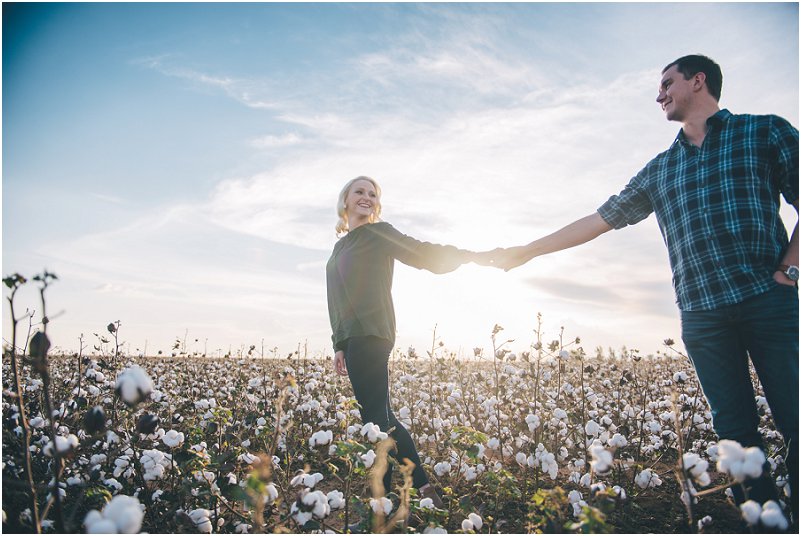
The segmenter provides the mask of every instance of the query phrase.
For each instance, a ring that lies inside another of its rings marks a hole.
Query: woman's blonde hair
[[[345,204],[346,199],[354,183],[360,180],[365,180],[370,182],[375,189],[377,197],[374,206],[374,210],[369,219],[369,223],[373,223],[380,220],[381,208],[381,188],[375,179],[365,176],[358,176],[347,183],[343,188],[338,198],[337,209],[338,221],[335,229],[338,236],[347,233],[349,229]]]

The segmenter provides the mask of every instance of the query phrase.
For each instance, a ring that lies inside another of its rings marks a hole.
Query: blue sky
[[[797,3],[563,4],[3,4],[3,274],[33,275],[46,268],[61,277],[48,294],[53,343],[71,351],[83,332],[90,344],[110,321],[120,320],[130,352],[168,350],[175,339],[186,337],[190,349],[212,352],[263,344],[286,354],[306,342],[310,352],[331,352],[323,267],[336,239],[334,205],[341,185],[356,175],[373,175],[384,188],[384,219],[417,239],[481,249],[525,243],[592,212],[674,139],[680,125],[667,122],[654,100],[662,66],[684,54],[701,52],[719,61],[725,74],[721,105],[736,113],[776,113],[798,126],[798,7]],[[584,348],[628,346],[652,353],[665,337],[680,338],[666,252],[653,217],[632,228],[608,234],[588,245],[538,259],[509,273],[473,266],[440,277],[398,265],[394,291],[398,320],[398,347],[430,347],[433,328],[451,350],[489,347],[492,326],[500,323],[518,351],[533,342],[537,312],[543,313],[545,339],[581,336]],[[32,287],[18,294],[18,308],[39,308],[36,292]],[[795,225],[795,213],[783,208],[787,226]],[[4,307],[3,337],[9,339],[9,318]]]

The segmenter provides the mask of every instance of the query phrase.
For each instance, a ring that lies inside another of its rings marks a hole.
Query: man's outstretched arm
[[[499,267],[507,271],[511,269],[526,263],[535,257],[567,249],[590,241],[613,228],[596,212],[570,224],[555,232],[532,242],[526,245],[508,248],[499,248],[487,254],[485,259],[476,262],[482,264]]]

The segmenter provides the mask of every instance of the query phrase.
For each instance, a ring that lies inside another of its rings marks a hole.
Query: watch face
[[[798,281],[799,279],[799,271],[798,267],[792,266],[790,267],[789,267],[785,273],[790,280],[794,281]]]

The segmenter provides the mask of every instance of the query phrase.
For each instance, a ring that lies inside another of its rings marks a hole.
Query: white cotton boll
[[[196,509],[188,512],[189,517],[195,525],[197,530],[202,533],[211,533],[213,528],[210,518],[211,512],[206,509]]]
[[[579,485],[583,487],[588,487],[592,484],[591,475],[590,473],[585,473],[585,474],[581,476],[581,478],[579,482]]]
[[[661,485],[662,481],[658,475],[650,469],[643,469],[635,478],[635,484],[642,489],[657,487]]]
[[[432,499],[427,497],[422,499],[421,499],[419,503],[419,507],[423,509],[435,509],[434,504]]]
[[[165,433],[161,439],[162,443],[171,448],[179,447],[184,441],[184,434],[175,430],[171,429]]]
[[[705,460],[701,459],[699,455],[694,453],[685,453],[683,456],[683,461],[685,469],[689,472],[693,480],[701,486],[708,486],[711,482],[711,478],[707,472],[707,470],[709,463]]]
[[[673,376],[673,381],[677,382],[678,383],[682,383],[686,382],[688,378],[687,374],[683,371],[678,371],[680,372],[676,372]]]
[[[379,426],[371,422],[370,422],[363,425],[360,432],[361,435],[366,437],[370,442],[374,443],[378,441],[386,439],[388,436],[386,433],[381,431]]]
[[[127,405],[132,406],[137,404],[149,396],[153,389],[153,384],[151,379],[141,367],[134,365],[122,371],[117,377],[115,390],[118,395]]]
[[[391,512],[392,508],[392,503],[388,498],[384,497],[374,498],[370,499],[370,505],[372,510],[377,514],[382,514],[387,515]]]
[[[55,450],[60,454],[65,454],[77,446],[79,442],[77,437],[73,434],[69,434],[68,436],[55,436]],[[53,456],[53,452],[54,446],[53,442],[48,442],[43,449],[44,454],[48,456]]]
[[[245,452],[238,457],[238,459],[246,464],[250,465],[260,460],[261,459],[257,456],[247,452]]]
[[[304,504],[311,507],[312,514],[319,519],[325,518],[330,512],[330,508],[327,496],[321,491],[317,490],[306,493],[301,500]]]
[[[583,499],[582,493],[576,490],[571,490],[568,495],[568,499],[571,504],[574,504],[578,502]]]
[[[302,478],[303,485],[306,487],[313,488],[320,482],[322,481],[324,477],[321,473],[317,472],[312,474],[304,474]]]
[[[328,504],[331,510],[335,510],[343,508],[345,504],[344,494],[337,490],[331,490],[326,496]]]
[[[483,525],[483,522],[482,517],[475,513],[470,513],[468,516],[468,520],[471,522],[473,526],[476,531],[480,530]]]
[[[467,532],[472,532],[474,531],[474,527],[472,523],[469,519],[466,519],[462,521],[461,526],[462,531]]]
[[[497,450],[500,446],[500,442],[498,438],[492,437],[487,443],[487,448],[489,448],[493,450]]]
[[[47,421],[43,418],[39,416],[38,416],[31,419],[30,418],[29,424],[34,428],[39,429],[44,427]]]
[[[118,534],[116,525],[113,521],[106,519],[101,519],[91,524],[86,524],[88,534]]]
[[[553,416],[557,419],[559,420],[563,420],[567,419],[567,413],[564,409],[556,408],[553,412]]]
[[[775,501],[771,500],[764,503],[759,519],[765,527],[775,528],[781,531],[785,531],[789,525],[779,505]]]
[[[533,432],[538,428],[540,424],[540,420],[538,416],[532,414],[528,414],[525,420],[528,427],[529,431]]]
[[[758,478],[762,473],[764,464],[766,460],[764,453],[759,447],[750,447],[745,450],[743,470],[749,478]]]
[[[278,497],[278,491],[276,487],[272,482],[265,487],[266,497],[266,502],[268,505],[273,503]]]
[[[743,519],[747,522],[749,526],[756,526],[760,519],[760,516],[762,512],[762,507],[755,500],[748,500],[739,505]]]
[[[466,481],[471,481],[476,479],[478,475],[478,474],[475,468],[471,467],[467,467],[464,471],[464,474]]]
[[[302,526],[312,519],[313,515],[311,511],[300,511],[297,505],[297,502],[292,504],[291,511],[292,516],[298,524]]]
[[[707,515],[701,519],[697,522],[698,531],[700,532],[701,531],[706,527],[712,524],[712,517]]]
[[[364,464],[366,468],[372,467],[376,458],[376,454],[371,448],[369,451],[361,455],[360,457]]]
[[[138,533],[141,527],[144,516],[142,506],[136,498],[122,495],[119,495],[112,498],[110,502],[103,508],[102,515],[103,519],[113,522],[115,526],[115,532],[125,534]]]
[[[593,420],[589,420],[585,425],[585,433],[590,436],[597,436],[600,431],[600,425]]]
[[[596,473],[602,474],[611,469],[613,462],[613,455],[601,445],[592,445],[589,449],[593,459],[592,458],[591,466]]]
[[[516,462],[520,465],[522,466],[526,465],[526,462],[527,458],[526,454],[522,452],[518,452],[515,457]]]
[[[309,446],[313,448],[319,445],[319,446],[326,445],[332,443],[333,439],[333,434],[331,430],[325,430],[323,431],[319,431],[314,433],[309,440]]]
[[[451,464],[446,461],[444,462],[439,462],[434,466],[434,470],[437,476],[441,477],[447,474],[449,474],[452,468]]]
[[[659,417],[660,419],[665,422],[673,422],[675,418],[675,413],[670,411],[660,414]]]
[[[615,433],[608,441],[607,443],[610,447],[615,448],[621,448],[625,447],[628,443],[627,439],[619,433]]]
[[[761,449],[757,447],[751,447],[744,449],[738,442],[730,440],[721,440],[718,444],[718,457],[717,466],[719,471],[728,473],[738,482],[742,482],[748,478],[758,478],[762,473],[762,468],[765,461],[765,456]]]

